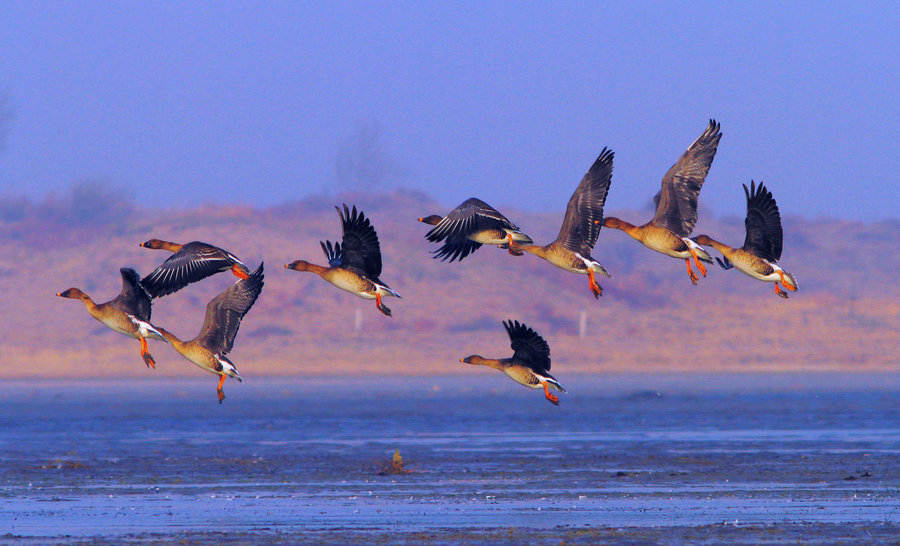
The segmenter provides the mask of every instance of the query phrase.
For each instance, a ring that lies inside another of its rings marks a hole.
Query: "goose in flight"
[[[147,339],[165,340],[159,329],[150,323],[151,311],[151,297],[142,286],[138,273],[132,268],[120,268],[123,283],[123,287],[119,295],[108,302],[97,304],[79,288],[72,287],[56,294],[58,296],[82,301],[91,316],[113,330],[139,340],[141,355],[146,365],[155,369],[155,362],[148,349]]]
[[[747,204],[747,212],[745,220],[746,235],[742,248],[732,248],[706,235],[700,235],[693,239],[698,243],[711,246],[723,254],[723,259],[715,258],[724,270],[734,268],[751,277],[766,282],[773,282],[775,286],[775,293],[782,298],[788,299],[787,293],[779,288],[779,282],[790,291],[797,291],[799,287],[795,277],[776,264],[782,255],[783,233],[780,215],[776,202],[772,194],[762,182],[757,186],[751,180],[751,187],[743,186]]]
[[[244,278],[232,284],[208,303],[203,324],[197,336],[190,341],[183,341],[163,328],[158,328],[161,333],[177,352],[200,368],[219,376],[217,392],[220,405],[225,398],[223,387],[226,378],[231,377],[243,382],[234,364],[225,355],[232,349],[241,321],[256,301],[264,285],[263,263],[257,269]]]
[[[382,271],[382,261],[377,233],[367,217],[354,206],[351,211],[345,203],[342,210],[336,206],[342,225],[342,239],[340,243],[328,241],[320,243],[329,265],[327,267],[310,263],[304,260],[297,260],[284,267],[297,271],[306,271],[314,273],[335,286],[365,299],[375,299],[376,306],[384,315],[391,316],[391,310],[381,302],[384,296],[401,296],[379,278]]]
[[[494,359],[483,358],[479,355],[473,355],[460,359],[462,363],[486,366],[501,371],[518,383],[527,387],[536,389],[543,388],[546,398],[554,405],[559,405],[558,397],[550,393],[549,387],[566,394],[566,391],[549,372],[551,367],[550,352],[549,346],[545,340],[531,328],[517,321],[509,320],[502,322],[509,336],[514,354],[510,358]]]
[[[476,198],[469,198],[454,209],[444,217],[433,215],[417,219],[421,222],[434,226],[425,236],[428,241],[445,243],[434,253],[434,258],[452,262],[457,259],[461,260],[485,244],[496,245],[501,248],[507,248],[512,255],[522,255],[522,252],[515,249],[512,243],[527,244],[533,243],[532,239],[522,232],[501,213],[483,201]]]
[[[596,280],[595,274],[612,277],[607,271],[591,254],[600,232],[604,205],[611,181],[613,166],[614,152],[604,148],[582,179],[569,200],[564,219],[557,238],[552,242],[544,246],[525,244],[510,243],[511,248],[531,253],[566,271],[587,275],[591,293],[598,299],[602,294],[602,288]]]
[[[697,208],[699,193],[713,161],[721,136],[720,125],[711,119],[706,129],[688,148],[662,179],[662,187],[655,197],[656,211],[653,219],[639,227],[614,217],[608,217],[603,220],[604,227],[622,230],[648,248],[672,257],[684,259],[691,282],[696,285],[699,279],[691,267],[691,257],[704,278],[707,272],[702,262],[713,263],[712,259],[702,247],[689,238],[698,218]]]
[[[210,244],[197,241],[180,244],[153,238],[140,244],[141,247],[152,249],[161,249],[173,252],[162,264],[140,281],[152,298],[162,297],[177,291],[190,284],[222,271],[232,271],[237,278],[246,279],[249,275],[249,268],[233,254]]]

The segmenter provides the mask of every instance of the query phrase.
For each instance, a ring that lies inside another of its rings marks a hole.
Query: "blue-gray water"
[[[769,538],[838,540],[841,536],[878,540],[893,536],[900,523],[900,374],[764,374],[608,375],[559,377],[569,391],[555,408],[539,392],[525,389],[486,369],[474,376],[385,379],[254,379],[226,384],[226,403],[216,404],[215,379],[66,382],[8,382],[0,388],[0,539],[77,540],[84,538],[209,541],[398,540],[553,541],[635,536],[646,540],[689,540],[694,533],[726,540]],[[406,474],[385,473],[399,448]]]

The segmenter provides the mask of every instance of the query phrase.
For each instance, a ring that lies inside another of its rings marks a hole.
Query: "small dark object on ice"
[[[390,463],[382,467],[382,469],[376,474],[381,475],[390,475],[407,474],[411,472],[410,470],[404,469],[402,456],[401,456],[398,447],[392,457]]]

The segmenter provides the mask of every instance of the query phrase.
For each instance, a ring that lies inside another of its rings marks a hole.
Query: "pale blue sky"
[[[319,192],[333,182],[336,151],[363,123],[379,123],[390,155],[404,171],[403,183],[452,204],[470,196],[530,210],[562,210],[577,181],[605,145],[616,151],[615,172],[606,210],[646,207],[662,175],[713,116],[721,122],[724,135],[700,203],[715,213],[742,214],[742,181],[765,179],[786,214],[874,219],[897,218],[900,127],[900,2],[646,2],[446,3],[424,2],[0,2],[0,83],[15,109],[0,162],[0,193],[40,196],[86,178],[106,179],[151,206],[186,206],[211,201],[269,205]]]

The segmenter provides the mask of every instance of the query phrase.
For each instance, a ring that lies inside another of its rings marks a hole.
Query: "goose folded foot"
[[[521,249],[517,248],[513,239],[512,234],[507,234],[507,239],[508,237],[509,243],[505,245],[510,255],[517,256],[521,256],[525,253]]]
[[[775,294],[784,299],[788,299],[788,294],[782,290],[780,288],[778,284],[779,283],[775,283]]]
[[[142,356],[145,363],[148,368],[152,368],[155,369],[155,361],[152,356],[148,353],[142,353]]]
[[[155,362],[151,355],[150,355],[147,342],[145,338],[141,337],[139,339],[141,346],[141,355],[147,367],[155,369]]]
[[[596,300],[597,298],[598,300],[601,295],[602,297],[602,288],[596,280],[593,271],[589,269],[588,272],[589,283],[589,287]]]
[[[234,264],[231,269],[234,275],[241,279],[249,279],[249,273],[245,267],[238,264]]]
[[[546,398],[554,405],[559,406],[559,401],[558,397],[550,393],[547,382],[542,382],[542,386],[543,386]]]
[[[797,289],[792,283],[788,282],[785,275],[783,271],[778,271],[778,273],[781,279],[781,283],[785,286],[784,287],[791,291],[797,291]],[[777,288],[777,284],[776,282],[776,286]]]
[[[690,262],[690,258],[685,260],[686,264],[686,267],[692,283],[696,286],[698,283],[699,277],[695,274],[691,268]]]
[[[219,403],[221,404],[225,398],[223,389],[223,385],[227,376],[225,374],[221,374],[217,389],[217,394]]]
[[[376,294],[376,307],[385,315],[390,317],[392,314],[391,309],[382,303],[382,298],[380,294]]]

